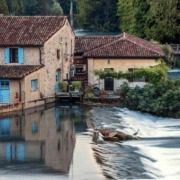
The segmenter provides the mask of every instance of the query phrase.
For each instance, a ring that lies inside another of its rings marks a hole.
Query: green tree
[[[10,0],[7,0],[8,10],[9,10],[9,14],[14,15],[22,15],[24,11],[24,1],[26,0],[12,0],[14,1]]]
[[[135,12],[134,0],[118,0],[118,12],[120,27],[121,31],[132,33],[136,33],[135,28],[136,23]]]
[[[101,0],[97,1],[87,0],[78,0],[77,3],[77,17],[76,21],[78,22],[78,27],[80,28],[89,29],[93,31],[99,31],[104,32],[113,31],[117,31],[118,29],[117,7],[116,5],[117,1],[118,0]]]
[[[7,0],[0,0],[0,14],[2,14],[7,15],[8,13],[8,7],[6,1]]]
[[[146,36],[145,31],[147,27],[146,28],[147,17],[147,13],[150,7],[148,3],[147,4],[147,0],[134,0],[134,17],[136,20],[135,27],[134,25],[135,30],[134,30],[136,35],[138,35],[140,37],[145,38]]]
[[[50,9],[50,13],[53,15],[62,15],[63,14],[63,10],[59,3],[55,0],[53,0],[53,4],[51,8]]]
[[[70,7],[70,0],[58,0],[58,1],[62,8],[65,15],[69,15]]]
[[[55,0],[26,0],[24,4],[25,8],[25,10],[24,14],[27,15],[62,15],[63,13],[62,9],[59,3]]]
[[[180,39],[180,1],[178,0],[142,0],[118,0],[118,12],[120,27],[121,31],[124,31],[135,34],[141,37],[148,39],[153,39],[162,42],[162,43],[167,42],[175,42],[179,43]]]
[[[147,24],[146,22],[147,27],[145,30],[146,37],[149,39],[152,39],[157,40],[162,42],[166,42],[177,41],[176,36],[180,35],[180,28],[179,23],[180,13],[178,10],[178,6],[179,0],[167,0],[169,1],[163,0],[148,0],[148,3],[150,7],[148,12],[147,13]]]

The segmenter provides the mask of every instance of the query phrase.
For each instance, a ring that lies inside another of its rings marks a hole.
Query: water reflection
[[[85,128],[85,123],[81,120],[83,120],[83,111],[80,107],[74,106],[60,106],[58,107],[52,108],[44,110],[42,109],[27,111],[22,114],[17,114],[12,116],[6,117],[1,117],[0,120],[0,169],[10,167],[14,164],[17,168],[18,165],[26,164],[30,164],[41,165],[41,170],[51,170],[64,173],[68,173],[70,168],[71,161],[72,161],[76,138],[75,137],[75,127],[79,131]]]

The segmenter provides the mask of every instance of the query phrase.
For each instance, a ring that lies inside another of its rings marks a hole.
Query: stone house
[[[59,82],[65,80],[69,79],[70,73],[70,68],[74,51],[74,34],[66,17],[62,16],[30,16],[32,17],[24,16],[2,16],[0,19],[0,112],[6,111],[5,109],[8,105],[8,110],[13,110],[29,108],[44,104],[45,102],[54,101],[55,94],[59,89]]]
[[[75,42],[75,52],[74,61],[75,71],[75,75],[74,79],[84,81],[86,84],[93,85],[97,84],[101,89],[109,91],[113,91],[119,88],[122,81],[111,78],[107,78],[103,80],[99,80],[99,77],[95,76],[94,70],[106,70],[106,69],[125,72],[126,71],[133,71],[133,69],[143,68],[158,65],[160,62],[160,58],[164,58],[164,53],[159,45],[126,33],[123,33],[119,35],[109,36],[111,35],[103,36],[82,36],[76,37]]]

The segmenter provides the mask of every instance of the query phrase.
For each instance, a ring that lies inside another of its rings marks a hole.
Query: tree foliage
[[[169,1],[161,0],[149,0],[148,3],[150,7],[147,13],[147,23],[146,23],[148,28],[145,29],[145,32],[148,39],[154,39],[158,40],[162,42],[167,42],[171,40],[175,41],[178,36],[179,31],[180,33],[180,27],[178,21],[179,19],[180,21],[180,12],[178,9],[178,4],[179,0],[167,0]]]
[[[133,89],[129,87],[127,83],[124,83],[121,87],[121,92],[123,99],[123,104],[128,107],[135,110],[138,110],[150,113],[153,113],[158,115],[171,116],[179,118],[180,116],[180,80],[173,81],[171,80],[164,80],[166,81],[162,81],[155,85],[153,84],[147,84],[144,88],[136,87]]]
[[[3,13],[5,14],[16,15],[62,15],[63,13],[63,11],[61,7],[59,2],[56,0],[12,0],[6,0],[4,1],[7,7],[7,13]]]
[[[118,11],[120,26],[121,31],[124,31],[136,34],[143,38],[152,39],[162,42],[180,42],[180,28],[179,24],[180,18],[180,4],[179,0],[142,0],[119,0],[118,3]]]
[[[0,14],[4,14],[7,15],[8,13],[8,7],[6,1],[7,0],[0,0]]]
[[[117,7],[116,2],[117,4],[117,0],[100,0],[96,1],[88,0],[78,0],[77,3],[77,9],[78,13],[77,14],[77,18],[78,26],[82,28],[87,29],[94,31],[106,32],[111,31],[117,31],[118,29]]]
[[[180,0],[73,0],[74,4],[74,14],[75,24],[76,28],[80,28],[87,29],[92,31],[107,32],[112,32],[125,31],[139,36],[148,40],[153,39],[162,43],[180,43]],[[12,15],[63,15],[61,14],[69,15],[70,9],[70,0],[0,0],[0,13],[7,15],[7,14]]]

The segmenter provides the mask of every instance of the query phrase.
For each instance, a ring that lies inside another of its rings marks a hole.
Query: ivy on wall
[[[133,81],[133,79],[145,79],[145,81],[152,83],[154,83],[153,84],[167,79],[167,73],[168,67],[163,63],[159,64],[159,65],[147,68],[134,69],[133,71],[129,72],[121,72],[123,71],[116,72],[112,70],[95,70],[94,73],[97,77],[98,75],[100,79],[104,79],[108,77],[111,77],[115,79],[126,79],[130,81]]]

